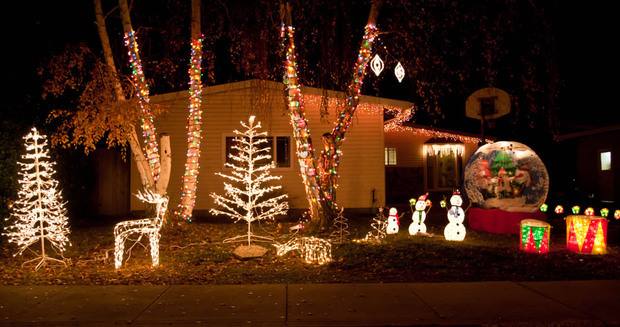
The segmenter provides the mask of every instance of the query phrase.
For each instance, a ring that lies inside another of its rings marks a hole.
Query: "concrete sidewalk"
[[[185,326],[200,324],[219,326],[257,325],[262,326],[343,326],[408,325],[537,325],[541,326],[556,325],[567,326],[620,325],[620,281],[559,281],[555,282],[519,282],[420,283],[376,284],[203,285],[147,286],[12,286],[0,287],[0,325],[77,325],[100,326],[120,325],[153,326],[162,325]]]

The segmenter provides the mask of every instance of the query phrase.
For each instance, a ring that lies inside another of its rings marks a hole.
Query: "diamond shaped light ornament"
[[[383,61],[378,54],[376,54],[371,61],[371,68],[373,72],[374,72],[376,76],[379,76],[382,71],[383,71],[384,67],[384,63]]]
[[[398,63],[394,70],[394,73],[400,84],[400,81],[401,83],[405,75],[405,71],[403,66],[402,66],[400,62],[398,62]]]

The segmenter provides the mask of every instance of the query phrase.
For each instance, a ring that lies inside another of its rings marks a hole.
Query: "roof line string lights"
[[[128,55],[132,72],[132,79],[139,105],[142,113],[141,118],[141,124],[145,146],[146,157],[149,164],[154,181],[159,180],[160,166],[160,159],[153,116],[150,106],[149,91],[148,85],[145,78],[139,53],[139,49],[136,36],[134,31],[130,30],[129,32],[125,33],[124,38],[125,44],[128,49]]]
[[[329,202],[331,208],[336,208],[335,201],[335,191],[337,187],[338,169],[342,155],[341,146],[359,103],[359,99],[363,82],[372,52],[372,48],[375,40],[378,35],[378,30],[375,24],[370,23],[365,26],[365,30],[358,54],[357,60],[355,61],[352,79],[345,93],[345,103],[344,107],[340,112],[336,124],[329,135],[330,139],[324,139],[324,148],[321,153],[321,171],[324,195]]]
[[[199,171],[200,146],[202,137],[202,111],[201,107],[202,101],[202,73],[201,69],[202,57],[202,47],[203,35],[191,41],[191,47],[190,66],[188,70],[189,80],[189,104],[188,108],[189,112],[187,122],[187,141],[188,147],[184,174],[182,178],[182,189],[180,202],[175,214],[187,222],[191,222],[192,211],[195,205],[196,193]]]
[[[389,122],[384,125],[384,132],[410,132],[414,134],[419,135],[425,136],[431,138],[431,137],[444,138],[450,140],[463,142],[464,143],[477,144],[482,140],[477,137],[463,135],[452,133],[431,129],[418,127],[404,126],[396,122]],[[492,139],[485,139],[485,143],[493,143]]]
[[[298,69],[294,40],[294,26],[288,26],[283,23],[281,26],[281,31],[280,36],[282,40],[282,45],[285,50],[284,71],[283,81],[286,87],[286,103],[289,112],[290,122],[293,128],[293,133],[296,143],[297,156],[300,168],[301,177],[305,188],[311,212],[313,217],[320,215],[319,211],[322,210],[322,202],[320,186],[316,168],[310,131],[304,109],[304,101],[297,73]]]

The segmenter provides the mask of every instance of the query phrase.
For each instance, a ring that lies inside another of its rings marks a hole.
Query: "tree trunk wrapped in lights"
[[[303,97],[298,79],[298,72],[294,39],[294,32],[289,4],[281,4],[281,12],[282,24],[281,37],[285,51],[286,57],[284,64],[285,70],[283,81],[286,86],[286,101],[297,146],[297,154],[300,165],[301,174],[309,203],[313,225],[323,228],[328,220],[332,220],[337,215],[336,193],[338,173],[338,169],[342,153],[340,148],[358,105],[360,92],[372,51],[372,46],[378,34],[375,24],[381,0],[373,0],[364,35],[354,67],[351,81],[346,91],[345,107],[339,114],[338,119],[331,133],[323,134],[323,149],[320,155],[320,161],[316,161],[303,105]]]
[[[18,199],[15,203],[11,215],[7,220],[11,223],[6,229],[9,242],[16,243],[19,249],[15,255],[20,255],[33,244],[40,243],[41,252],[36,258],[26,261],[22,266],[26,264],[36,262],[34,269],[37,270],[49,261],[67,264],[62,260],[57,259],[47,256],[45,244],[51,244],[52,249],[62,256],[66,244],[70,243],[68,237],[69,232],[68,221],[61,193],[58,189],[58,181],[53,177],[55,173],[53,162],[49,161],[46,136],[39,134],[35,127],[24,137],[26,149],[26,154],[22,156],[25,162],[17,162],[21,168],[20,190],[18,192]]]
[[[187,142],[188,146],[186,163],[182,183],[182,189],[180,203],[175,215],[186,221],[191,221],[192,212],[195,204],[197,184],[198,180],[199,170],[200,147],[202,135],[202,117],[201,100],[202,84],[201,79],[202,75],[201,71],[202,53],[202,36],[200,32],[200,0],[192,0],[191,50],[190,67],[188,70],[189,80],[189,110],[187,126]]]
[[[151,174],[155,183],[157,182],[160,176],[161,163],[159,154],[153,115],[150,104],[149,89],[145,78],[139,53],[139,48],[136,36],[131,24],[128,5],[126,0],[119,0],[119,4],[123,26],[125,43],[128,49],[128,54],[132,71],[132,80],[138,102],[142,112],[141,119],[141,123],[145,145],[146,158],[151,170]]]
[[[225,167],[232,169],[231,175],[215,173],[233,183],[224,182],[225,196],[218,195],[214,193],[209,194],[220,209],[210,209],[211,214],[228,216],[236,222],[242,220],[247,222],[247,234],[234,237],[224,240],[224,243],[239,242],[247,241],[249,247],[252,240],[257,241],[272,242],[273,238],[255,235],[251,229],[251,223],[258,220],[269,219],[274,219],[276,216],[286,214],[289,205],[285,200],[289,197],[285,194],[269,197],[268,194],[282,188],[279,184],[268,186],[263,184],[281,179],[281,176],[272,176],[270,171],[273,167],[270,152],[270,147],[265,146],[267,133],[258,131],[261,127],[261,122],[254,124],[255,116],[251,116],[247,123],[241,121],[241,125],[246,129],[242,133],[235,129],[234,133],[239,136],[235,139],[236,144],[230,148],[236,152],[229,155],[230,162],[226,162]]]

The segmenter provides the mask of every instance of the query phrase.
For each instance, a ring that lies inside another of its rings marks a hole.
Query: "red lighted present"
[[[573,252],[584,254],[606,254],[607,232],[608,221],[605,218],[596,216],[576,215],[570,215],[565,218],[567,231],[567,249]]]

